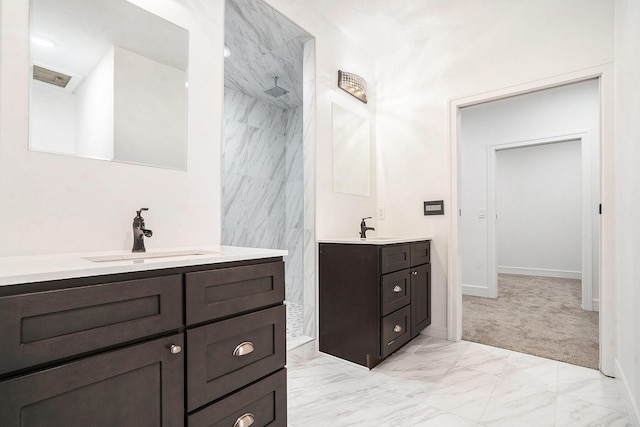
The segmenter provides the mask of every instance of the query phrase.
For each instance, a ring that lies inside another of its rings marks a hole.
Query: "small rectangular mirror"
[[[31,81],[30,87],[29,150],[181,170],[186,170],[187,130],[187,93],[188,31],[125,0],[30,0],[30,25]]]
[[[333,191],[335,192],[366,196],[370,196],[370,165],[371,157],[370,138],[371,132],[370,121],[366,118],[358,115],[334,103],[332,112],[333,116]]]

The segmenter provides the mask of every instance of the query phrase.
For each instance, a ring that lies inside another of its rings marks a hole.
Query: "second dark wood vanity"
[[[431,323],[431,272],[429,240],[385,244],[319,243],[319,351],[368,367],[372,368],[412,339]]]

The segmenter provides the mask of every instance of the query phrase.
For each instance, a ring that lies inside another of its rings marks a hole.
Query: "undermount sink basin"
[[[383,241],[392,240],[396,240],[399,238],[397,237],[379,237],[375,236],[377,237],[367,237],[364,239],[362,240],[375,241]]]
[[[408,243],[426,240],[431,240],[431,237],[409,237],[387,236],[369,236],[364,239],[357,237],[349,237],[329,238],[319,239],[318,242],[323,243],[354,244],[384,245],[391,244]]]
[[[186,257],[204,255],[213,255],[218,254],[218,252],[205,250],[180,250],[176,251],[162,251],[138,253],[131,253],[111,255],[98,256],[84,257],[85,260],[96,262],[109,262],[152,259],[165,258]]]

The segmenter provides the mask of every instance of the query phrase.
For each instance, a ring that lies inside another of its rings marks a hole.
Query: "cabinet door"
[[[183,335],[181,334],[97,355],[53,368],[0,382],[0,423],[6,427],[83,427],[144,426],[182,426],[184,422],[183,354],[175,347],[171,349],[172,345],[183,347]]]
[[[142,279],[106,283],[5,297],[0,298],[0,332],[3,347],[0,353],[0,374],[6,373],[71,357],[155,335],[179,329],[182,323],[182,275],[169,275]]]
[[[431,264],[425,264],[420,266],[411,268],[411,322],[412,326],[411,335],[412,338],[416,336],[425,328],[430,325],[431,321]]]

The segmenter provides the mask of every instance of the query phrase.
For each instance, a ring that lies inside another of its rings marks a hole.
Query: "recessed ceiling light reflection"
[[[48,48],[52,48],[56,45],[50,40],[46,38],[39,36],[32,36],[31,38],[31,42],[42,47]]]

